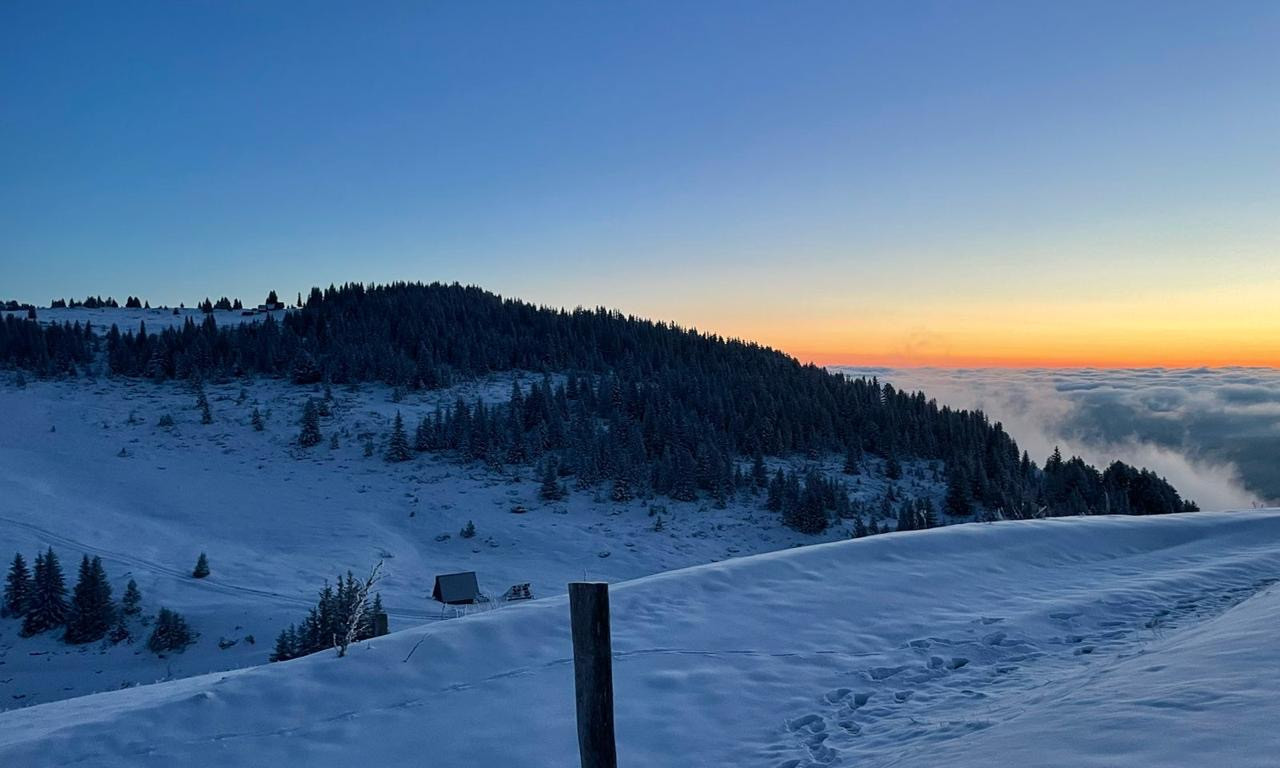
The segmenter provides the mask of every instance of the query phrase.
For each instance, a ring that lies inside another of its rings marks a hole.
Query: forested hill
[[[9,317],[0,328],[0,359],[43,375],[57,375],[91,364],[103,351],[110,375],[163,379],[215,379],[253,375],[288,376],[299,384],[379,381],[406,389],[443,387],[460,378],[510,370],[568,374],[559,385],[547,380],[513,393],[510,403],[496,407],[461,402],[416,426],[419,450],[452,450],[489,463],[532,463],[557,476],[576,476],[580,484],[608,483],[616,496],[629,494],[638,486],[680,499],[705,494],[719,501],[744,485],[770,486],[770,500],[800,516],[798,528],[816,528],[845,496],[829,480],[765,476],[761,457],[844,455],[847,471],[857,472],[867,454],[884,458],[891,470],[902,459],[938,459],[947,464],[947,513],[962,517],[982,508],[1016,518],[1033,514],[1160,513],[1193,510],[1164,479],[1117,462],[1102,473],[1077,459],[1052,458],[1042,470],[980,411],[955,410],[872,379],[854,379],[808,364],[766,347],[598,309],[568,311],[546,308],[456,284],[397,284],[314,289],[301,308],[276,319],[219,328],[213,317],[156,333],[109,330],[103,339],[85,326],[47,326]],[[754,459],[744,472],[740,459]]]

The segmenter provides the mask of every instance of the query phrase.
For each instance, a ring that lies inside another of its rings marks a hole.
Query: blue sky
[[[1124,317],[1179,296],[1212,315],[1272,291],[1280,230],[1280,3],[372,3],[7,3],[0,8],[0,296],[44,302],[56,296],[135,293],[161,303],[296,290],[341,281],[459,280],[552,305],[605,304],[774,343],[801,354],[911,356],[913,339],[931,339],[936,354],[972,355],[990,333],[978,317],[987,306],[1047,307],[1067,322],[1102,312]],[[1221,333],[1270,329],[1248,314]]]

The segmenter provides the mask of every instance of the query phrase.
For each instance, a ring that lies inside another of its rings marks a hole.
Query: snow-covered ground
[[[619,752],[623,764],[650,766],[1160,766],[1273,766],[1280,749],[1279,648],[1273,634],[1280,617],[1280,513],[1274,510],[1145,518],[1085,518],[969,525],[834,543],[726,561],[615,584],[612,593]],[[563,766],[576,763],[572,670],[566,601],[555,597],[474,616],[411,628],[363,644],[344,660],[331,654],[29,707],[0,714],[0,758],[12,765],[168,766],[307,765]]]
[[[180,327],[189,318],[200,325],[207,315],[199,309],[194,307],[176,308],[161,308],[140,309],[119,307],[94,308],[76,307],[72,308],[37,308],[37,319],[42,323],[88,323],[103,332],[114,324],[122,331],[137,330],[144,322],[149,332],[153,333],[167,327]],[[269,312],[255,312],[246,315],[244,310],[216,310],[211,313],[219,326],[261,321],[269,314],[277,320],[281,319],[287,311],[282,309]],[[20,318],[27,317],[26,311],[5,311],[4,313]]]
[[[206,385],[214,423],[203,426],[189,386],[106,379],[0,385],[0,569],[19,551],[30,564],[38,551],[53,546],[71,583],[82,554],[101,555],[118,599],[130,577],[139,582],[147,615],[164,606],[180,611],[201,635],[196,646],[162,659],[145,650],[146,627],[133,623],[140,641],[129,645],[65,646],[54,633],[23,640],[18,619],[0,619],[0,710],[161,680],[265,663],[279,630],[304,618],[322,584],[348,569],[363,575],[379,559],[385,560],[386,579],[380,586],[393,630],[442,617],[441,606],[428,600],[434,574],[475,569],[485,592],[500,596],[511,584],[530,582],[537,598],[563,593],[567,581],[587,577],[618,581],[692,565],[848,536],[846,523],[817,538],[790,531],[754,497],[715,510],[709,502],[681,504],[662,499],[616,504],[591,491],[574,491],[565,502],[541,503],[535,473],[525,469],[515,477],[425,454],[399,465],[382,460],[383,441],[398,410],[410,429],[441,402],[509,397],[511,374],[445,391],[409,395],[397,404],[386,387],[334,388],[333,416],[321,420],[326,442],[305,451],[295,445],[302,404],[319,392],[270,380],[241,383]],[[905,492],[940,495],[931,468],[913,464],[899,487]],[[883,493],[886,480],[872,472],[851,479],[864,500]],[[203,581],[190,578],[191,567],[202,550],[211,558],[212,575]],[[253,431],[249,419],[255,406],[266,416],[264,432]],[[362,434],[372,434],[378,447],[374,457],[364,457]],[[472,520],[477,536],[466,540],[458,534]],[[174,418],[173,428],[158,425],[164,414]],[[331,433],[340,435],[337,450],[327,444]]]
[[[968,525],[847,541],[847,523],[818,538],[796,534],[750,497],[723,508],[658,499],[616,504],[589,490],[552,504],[539,501],[532,472],[499,473],[426,454],[400,465],[381,460],[383,441],[398,410],[410,426],[441,402],[507,398],[513,376],[508,375],[394,401],[386,387],[337,388],[321,445],[302,451],[295,443],[302,404],[320,392],[275,381],[206,385],[214,423],[204,425],[187,386],[94,378],[0,386],[0,560],[53,546],[71,580],[81,554],[101,555],[118,598],[130,577],[141,585],[145,614],[164,606],[181,611],[202,637],[184,653],[159,658],[144,649],[145,626],[134,620],[135,644],[67,646],[51,634],[20,639],[15,618],[0,624],[0,766],[307,765],[561,766],[575,764],[572,668],[563,585],[582,577],[613,582],[618,737],[623,764],[653,766],[953,766],[1276,765],[1280,650],[1273,638],[1280,610],[1280,511],[1220,512],[1157,518],[1088,518]],[[327,653],[281,664],[264,664],[277,631],[304,616],[322,582],[349,568],[361,574],[380,559],[387,565],[382,591],[394,634],[359,645],[345,660]],[[538,599],[446,620],[428,596],[434,574],[474,569],[491,595],[527,580]],[[942,491],[933,466],[908,464],[899,492],[936,498]],[[888,483],[873,462],[868,473],[848,479],[865,502],[883,495]],[[202,581],[188,575],[199,552],[208,552],[213,574]],[[249,424],[255,406],[266,417],[262,433]],[[364,456],[365,435],[375,438],[377,455]],[[475,539],[458,535],[468,520],[476,524]]]

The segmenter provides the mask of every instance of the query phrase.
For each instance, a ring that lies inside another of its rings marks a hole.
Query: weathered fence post
[[[599,582],[574,582],[568,584],[574,661],[578,736],[582,768],[616,768],[617,764],[614,729],[611,640],[608,593],[608,584]]]

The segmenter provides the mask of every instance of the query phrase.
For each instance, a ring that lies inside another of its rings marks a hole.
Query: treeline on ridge
[[[546,463],[554,458],[559,472],[588,473],[587,482],[627,480],[679,498],[690,493],[684,478],[693,477],[694,494],[730,484],[739,457],[871,454],[887,459],[935,459],[945,462],[948,486],[946,512],[963,517],[979,506],[1013,517],[1078,512],[1152,514],[1192,509],[1164,479],[1117,462],[1103,474],[1078,459],[1039,469],[1003,429],[979,411],[956,410],[880,381],[835,374],[763,346],[601,309],[553,310],[457,284],[397,284],[381,286],[347,285],[313,290],[298,311],[232,327],[219,327],[212,315],[155,333],[111,328],[105,339],[107,369],[114,375],[168,379],[224,378],[257,374],[292,378],[298,384],[379,381],[400,389],[441,388],[460,378],[513,370],[572,374],[568,383],[514,395],[507,404],[458,403],[438,416],[444,448],[460,450],[459,422],[470,424],[466,452],[472,459]],[[0,340],[2,359],[20,365],[38,343],[28,321],[9,321]]]

